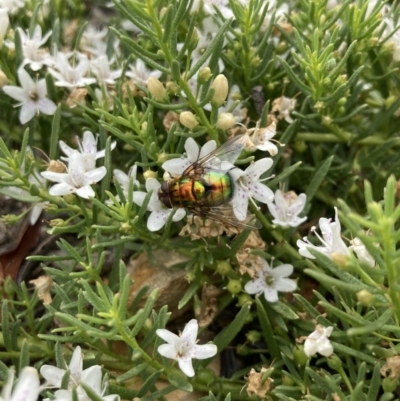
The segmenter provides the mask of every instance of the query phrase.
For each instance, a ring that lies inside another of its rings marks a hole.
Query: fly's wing
[[[225,143],[196,162],[196,164],[204,168],[214,168],[224,170],[229,170],[235,162],[239,156],[249,139],[249,135],[243,134],[232,138]],[[225,161],[226,168],[222,168]]]

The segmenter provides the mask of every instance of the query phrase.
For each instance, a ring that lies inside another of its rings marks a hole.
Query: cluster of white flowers
[[[37,401],[40,393],[44,390],[50,388],[58,388],[59,390],[55,391],[53,399],[47,398],[43,401],[48,401],[52,400],[59,401],[71,401],[76,398],[79,401],[90,401],[91,399],[87,394],[82,385],[86,386],[92,390],[102,401],[120,401],[120,395],[104,395],[107,390],[108,384],[102,380],[102,371],[100,365],[94,365],[87,369],[83,370],[83,357],[81,352],[81,348],[77,346],[74,351],[67,371],[50,365],[42,365],[40,372],[46,382],[41,387],[38,373],[36,369],[31,367],[26,367],[21,371],[17,385],[13,390],[14,372],[10,369],[7,383],[4,387],[0,397],[0,401]],[[64,376],[69,372],[70,375],[67,389],[60,389]],[[75,393],[77,398],[73,395]]]
[[[332,259],[337,255],[350,256],[350,251],[354,251],[359,261],[371,267],[375,267],[375,261],[359,238],[354,238],[351,242],[351,246],[348,247],[343,240],[341,236],[341,225],[338,216],[338,211],[335,206],[335,221],[322,217],[319,221],[322,237],[316,232],[316,227],[312,227],[312,231],[322,243],[322,246],[316,246],[309,241],[307,237],[297,241],[300,255],[312,259],[316,258],[308,251],[312,249],[324,254]]]

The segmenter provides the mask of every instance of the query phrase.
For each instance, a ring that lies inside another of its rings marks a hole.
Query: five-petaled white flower
[[[57,69],[50,68],[47,70],[53,75],[56,80],[55,85],[61,87],[74,88],[79,87],[83,87],[95,83],[96,79],[92,77],[86,77],[89,71],[89,61],[85,55],[78,53],[77,58],[78,62],[76,66],[74,60],[73,61],[72,66],[68,58],[71,56],[64,53],[59,52],[56,57],[55,65],[53,66]]]
[[[50,188],[49,193],[54,196],[61,196],[74,193],[83,198],[87,199],[95,196],[95,192],[91,186],[92,185],[100,181],[106,175],[107,169],[103,166],[86,172],[84,156],[78,152],[74,152],[69,158],[68,173],[60,173],[48,171],[45,171],[40,174],[48,180],[58,183]]]
[[[246,131],[249,133],[254,132],[250,139],[250,142],[248,147],[250,150],[254,150],[258,149],[263,151],[267,151],[271,156],[275,156],[278,152],[278,148],[271,140],[276,134],[276,123],[272,122],[270,125],[264,128],[260,128],[258,122],[255,128],[252,128]]]
[[[81,347],[77,346],[74,351],[68,368],[70,375],[69,381],[66,389],[59,390],[55,392],[55,399],[59,401],[72,401],[73,399],[72,390],[75,388],[79,401],[87,401],[92,400],[87,395],[81,384],[83,384],[91,388],[103,401],[115,401],[120,399],[120,396],[114,395],[102,396],[106,388],[102,389],[102,375],[101,366],[95,365],[83,370],[83,357],[81,351]],[[63,378],[67,371],[50,365],[43,365],[40,370],[40,372],[47,382],[49,386],[59,388],[61,387]]]
[[[272,159],[268,158],[264,158],[252,163],[244,172],[238,168],[233,169],[229,172],[234,180],[235,184],[235,190],[232,202],[234,213],[238,220],[244,220],[247,215],[248,203],[249,199],[254,202],[252,198],[254,198],[263,203],[267,204],[273,201],[274,195],[271,189],[261,182],[260,177],[263,173],[270,169],[273,163]]]
[[[169,344],[163,344],[158,347],[158,352],[163,356],[178,361],[179,366],[183,373],[189,377],[193,377],[195,374],[192,364],[192,359],[206,359],[212,357],[217,354],[217,349],[216,345],[212,344],[197,345],[198,323],[196,319],[193,319],[188,322],[180,336],[177,335],[165,329],[157,329],[156,334]]]
[[[256,278],[246,283],[244,290],[249,294],[259,294],[263,292],[266,300],[269,302],[278,302],[278,291],[283,292],[292,292],[296,289],[297,285],[295,281],[288,278],[293,272],[293,266],[289,264],[284,264],[274,268],[270,267],[267,261],[263,260],[263,267],[256,272]]]
[[[274,203],[268,203],[267,205],[270,212],[274,218],[273,223],[282,227],[297,227],[302,223],[307,220],[307,216],[303,217],[297,217],[303,210],[305,206],[306,202],[306,195],[303,193],[298,196],[292,191],[285,193],[279,190],[278,189],[275,193]]]
[[[156,231],[162,228],[166,223],[170,214],[175,211],[175,213],[172,219],[174,222],[179,221],[186,215],[186,211],[182,208],[172,209],[174,208],[168,208],[159,200],[158,193],[159,189],[161,185],[157,180],[153,178],[146,179],[146,188],[148,192],[152,192],[147,208],[151,213],[147,221],[147,226],[150,231]],[[140,206],[142,205],[147,195],[147,193],[140,191],[135,191],[133,195],[133,201]]]
[[[127,71],[125,75],[133,79],[134,82],[140,85],[146,86],[149,78],[152,77],[159,79],[162,74],[162,72],[155,70],[149,70],[141,59],[137,59],[134,64],[129,65],[130,71]]]
[[[40,25],[37,25],[34,30],[32,37],[27,33],[26,33],[20,28],[17,29],[21,38],[22,50],[24,58],[22,64],[20,67],[21,68],[28,64],[33,71],[37,71],[41,69],[43,65],[52,65],[53,61],[48,51],[44,49],[40,49],[41,46],[45,44],[49,37],[50,37],[52,33],[51,29],[43,38],[42,35],[42,31]]]
[[[68,157],[61,156],[61,160],[69,162],[71,156],[76,153],[80,153],[83,157],[85,172],[87,172],[95,169],[95,162],[96,160],[105,156],[105,149],[97,151],[97,145],[98,135],[94,136],[91,131],[85,131],[83,135],[83,141],[78,140],[79,151],[68,146],[64,141],[60,140],[59,144],[62,152],[68,156]],[[116,142],[111,142],[111,151],[116,147]]]
[[[200,148],[199,146],[193,138],[188,138],[185,143],[185,148],[187,157],[175,158],[167,161],[163,163],[162,168],[173,176],[178,176],[182,174],[190,165],[196,162],[216,149],[216,142],[213,140],[207,142]]]
[[[104,27],[100,30],[91,24],[89,24],[83,33],[82,38],[80,45],[82,49],[87,52],[94,55],[102,55],[106,53],[107,45],[105,39],[107,35],[108,31],[108,27]]]
[[[31,367],[24,367],[20,373],[18,382],[13,391],[12,391],[14,376],[14,372],[10,369],[8,373],[8,379],[6,384],[3,389],[0,397],[0,401],[37,401],[40,391],[41,391],[39,378],[37,370]]]
[[[329,338],[333,330],[333,326],[325,327],[320,325],[316,325],[316,330],[309,335],[305,341],[304,346],[304,351],[307,356],[311,357],[317,353],[318,353],[326,357],[332,356],[333,352],[333,348]]]
[[[316,233],[316,228],[312,226],[312,231],[316,234],[317,238],[322,242],[323,246],[317,246],[310,243],[307,237],[297,241],[297,245],[299,248],[300,255],[312,259],[316,259],[309,251],[309,249],[314,249],[322,253],[331,258],[335,254],[349,255],[349,250],[341,237],[341,226],[339,221],[337,208],[335,206],[335,221],[332,222],[331,219],[324,218],[320,218],[319,223],[322,235],[322,237]]]
[[[47,90],[46,83],[44,79],[35,82],[23,68],[18,71],[18,77],[22,87],[5,85],[2,90],[9,96],[19,101],[18,106],[22,106],[20,112],[19,118],[21,123],[24,124],[32,119],[37,114],[40,112],[47,115],[54,115],[56,108],[54,102],[47,98]]]
[[[116,85],[116,81],[115,80],[119,78],[122,73],[122,69],[112,70],[111,71],[110,66],[114,61],[112,58],[110,61],[106,55],[102,55],[95,59],[90,62],[91,70],[96,77],[98,84]]]

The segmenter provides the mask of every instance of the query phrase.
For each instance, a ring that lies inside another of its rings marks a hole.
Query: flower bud
[[[236,305],[236,306],[241,307],[247,303],[253,303],[253,299],[249,294],[245,293],[238,295],[238,301]]]
[[[185,111],[180,114],[179,119],[180,123],[184,126],[192,130],[194,128],[198,125],[197,119],[193,113],[188,111]]]
[[[175,82],[171,81],[168,81],[166,85],[167,92],[172,95],[176,95],[180,93],[181,89],[179,85]]]
[[[342,367],[342,363],[341,359],[336,355],[334,353],[333,355],[327,358],[327,363],[330,368],[334,370],[339,371]]]
[[[192,33],[192,35],[189,44],[188,49],[191,50],[192,50],[196,49],[199,41],[199,38],[197,30],[198,29],[194,29]]]
[[[209,67],[204,67],[199,71],[198,78],[198,82],[200,83],[204,83],[208,81],[212,76],[212,73]]]
[[[232,270],[231,264],[227,261],[218,261],[217,264],[216,272],[224,276],[228,275]]]
[[[257,342],[261,339],[261,334],[260,332],[255,330],[252,330],[246,333],[246,337],[247,341],[248,341],[253,344]]]
[[[158,175],[157,172],[155,172],[149,169],[150,170],[145,171],[143,174],[144,179],[146,180],[150,178],[157,178]]]
[[[222,105],[225,101],[227,97],[229,89],[228,84],[227,78],[222,74],[219,74],[214,80],[212,86],[214,88],[215,92],[212,102],[214,105],[218,107]]]
[[[55,219],[50,220],[49,225],[51,227],[62,227],[66,226],[66,224],[64,220],[59,218]]]
[[[129,232],[129,230],[133,227],[127,222],[125,222],[120,225],[119,231],[125,233]]]
[[[293,348],[292,350],[293,358],[297,365],[301,366],[305,366],[308,360],[308,358],[304,351],[304,346],[301,344],[296,344]]]
[[[8,79],[4,72],[1,69],[0,71],[0,89],[4,87],[4,86],[8,84]],[[1,25],[1,21],[0,23]]]
[[[356,295],[359,303],[364,306],[370,306],[373,304],[375,297],[374,295],[369,292],[369,291],[364,289],[365,290],[358,291]]]
[[[396,390],[396,389],[398,385],[398,379],[397,377],[393,378],[389,377],[387,377],[383,379],[382,383],[382,387],[385,393],[391,393]]]
[[[149,91],[154,98],[158,101],[162,101],[166,98],[167,94],[165,89],[163,85],[158,79],[154,77],[150,77],[148,80],[147,85]]]
[[[164,152],[163,152],[159,154],[157,159],[157,163],[162,164],[166,161],[168,160],[168,155]]]
[[[239,280],[231,279],[230,279],[228,284],[226,287],[226,288],[232,295],[237,294],[241,292],[242,290],[242,285],[240,281]]]
[[[220,129],[226,130],[232,127],[236,122],[235,118],[232,113],[222,113],[218,115],[218,121],[217,119],[216,127]]]

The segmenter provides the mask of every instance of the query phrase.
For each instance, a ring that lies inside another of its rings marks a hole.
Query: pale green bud
[[[199,71],[198,80],[200,83],[204,83],[208,81],[212,76],[212,73],[209,67],[204,67],[206,68],[203,68]]]
[[[364,306],[370,306],[373,304],[375,297],[374,295],[369,292],[369,291],[364,289],[365,290],[358,291],[356,295],[359,303]]]
[[[218,119],[217,122],[216,127],[223,130],[226,130],[232,127],[236,122],[235,118],[232,113],[222,113],[218,115]]]
[[[185,111],[180,114],[179,119],[180,123],[184,126],[192,130],[194,128],[198,125],[197,119],[193,113],[189,111]]]
[[[214,80],[212,86],[214,88],[215,92],[212,102],[214,105],[218,107],[222,105],[225,101],[227,97],[229,89],[227,78],[222,74],[219,74]]]
[[[149,169],[150,170],[145,171],[143,174],[144,179],[146,180],[150,178],[157,178],[158,175],[157,172],[155,172]]]
[[[181,90],[180,86],[176,83],[172,81],[170,81],[166,83],[166,88],[168,93],[173,95],[177,95]]]
[[[158,79],[154,77],[150,77],[148,80],[147,85],[149,91],[154,98],[158,101],[162,101],[165,99],[167,95],[166,90],[163,85]]]

